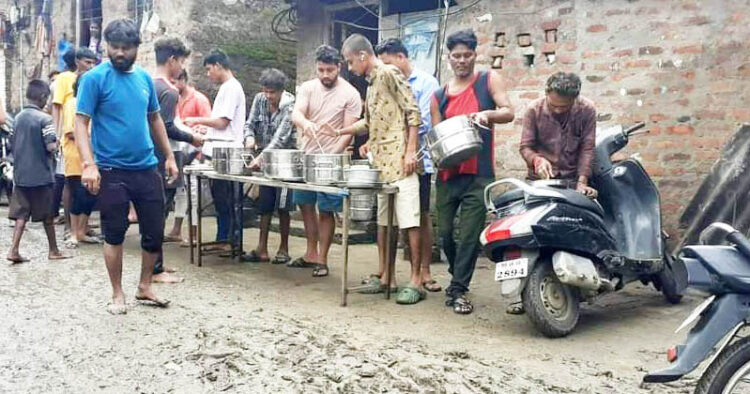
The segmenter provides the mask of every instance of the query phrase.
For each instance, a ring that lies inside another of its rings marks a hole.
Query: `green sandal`
[[[424,291],[411,286],[407,286],[398,293],[396,297],[396,303],[404,305],[413,305],[426,298],[426,294]]]

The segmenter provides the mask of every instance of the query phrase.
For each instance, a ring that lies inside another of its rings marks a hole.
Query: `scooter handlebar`
[[[646,123],[644,122],[639,122],[624,130],[623,133],[624,135],[628,136],[635,132],[636,131],[644,127]]]

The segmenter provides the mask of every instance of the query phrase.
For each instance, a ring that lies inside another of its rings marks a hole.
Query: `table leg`
[[[235,216],[236,211],[235,204],[236,195],[235,190],[236,186],[236,182],[231,181],[229,182],[230,190],[230,200],[231,208],[229,222],[230,232],[229,236],[230,246],[230,260],[234,259],[236,255],[236,251]]]
[[[386,284],[385,297],[386,299],[390,299],[391,288],[391,284],[394,280],[395,263],[395,259],[391,260],[391,249],[393,233],[393,220],[394,210],[395,194],[389,193],[387,200],[387,217],[386,240],[385,254],[387,261],[387,274],[388,280]]]
[[[347,298],[348,290],[347,286],[348,280],[349,247],[349,238],[350,216],[350,196],[348,193],[343,202],[343,223],[342,236],[343,258],[342,283],[341,288],[341,294],[342,298],[341,305],[342,307],[347,306]]]
[[[186,173],[186,182],[188,219],[188,231],[190,254],[190,264],[194,264],[194,259],[193,228],[192,224],[193,220],[192,209],[192,196],[191,189],[192,191],[191,175]]]
[[[244,202],[245,198],[244,189],[244,184],[240,182],[238,193],[237,195],[239,199],[238,206],[238,220],[239,224],[238,229],[238,258],[241,258],[244,254],[244,216]]]
[[[202,248],[202,214],[203,210],[202,195],[202,180],[200,175],[196,175],[197,189],[197,227],[196,242],[198,266],[201,267],[202,265],[202,257],[203,253]]]

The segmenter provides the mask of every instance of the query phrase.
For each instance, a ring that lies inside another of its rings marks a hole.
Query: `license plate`
[[[677,333],[688,326],[692,323],[699,318],[703,311],[709,307],[713,303],[715,296],[713,295],[707,299],[695,308],[691,313],[674,332]]]
[[[519,258],[516,259],[498,262],[496,263],[495,272],[495,281],[502,281],[506,280],[526,277],[528,274],[528,258]]]

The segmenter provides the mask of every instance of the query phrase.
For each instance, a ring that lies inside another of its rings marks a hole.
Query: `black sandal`
[[[525,311],[522,301],[518,301],[518,302],[511,303],[506,309],[506,313],[508,314],[515,315],[522,315],[526,312]]]
[[[315,265],[312,272],[312,276],[315,277],[324,277],[328,276],[329,272],[328,266],[325,264],[315,264]]]
[[[473,312],[473,305],[464,294],[454,296],[450,297],[446,300],[446,306],[453,307],[453,311],[457,314],[469,314]]]

